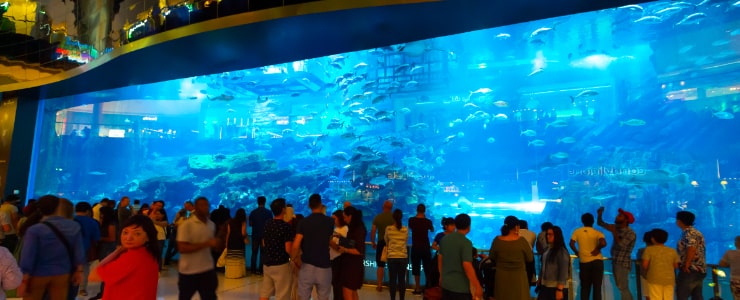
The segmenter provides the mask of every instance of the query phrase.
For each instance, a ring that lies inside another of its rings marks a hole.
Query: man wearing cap
[[[629,289],[629,275],[631,267],[631,254],[636,241],[636,233],[628,226],[635,221],[633,214],[620,208],[615,220],[615,224],[609,224],[604,222],[602,218],[604,207],[600,207],[597,212],[598,214],[597,224],[612,233],[614,240],[612,248],[611,246],[612,265],[615,283],[620,291],[621,300],[632,300],[633,298]]]

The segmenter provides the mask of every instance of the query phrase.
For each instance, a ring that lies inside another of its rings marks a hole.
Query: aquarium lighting
[[[487,64],[485,63],[481,63],[476,66],[480,69],[484,69],[487,68]]]
[[[158,117],[156,116],[146,116],[142,117],[142,120],[145,121],[157,121],[158,119]]]

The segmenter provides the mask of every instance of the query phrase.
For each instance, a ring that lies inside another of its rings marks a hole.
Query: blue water
[[[580,225],[580,214],[605,206],[605,218],[611,223],[619,207],[632,212],[638,220],[632,226],[639,235],[655,227],[669,231],[669,245],[675,245],[680,232],[673,220],[677,211],[688,210],[697,214],[697,228],[706,235],[708,263],[716,263],[738,234],[738,181],[740,170],[737,114],[740,109],[740,4],[733,1],[673,2],[666,1],[544,20],[270,66],[46,100],[36,148],[36,177],[32,180],[34,194],[58,193],[75,201],[96,201],[128,195],[145,203],[164,198],[173,216],[185,200],[205,194],[216,206],[253,208],[259,195],[288,198],[298,213],[308,213],[306,201],[311,193],[321,193],[330,212],[349,200],[363,210],[368,223],[388,198],[411,217],[418,203],[425,203],[435,225],[444,217],[468,212],[473,218],[473,232],[469,235],[476,247],[487,248],[508,214],[527,220],[534,232],[546,220],[562,227],[567,234]]]

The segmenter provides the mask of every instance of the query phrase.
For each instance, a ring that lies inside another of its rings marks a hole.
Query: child
[[[726,251],[719,263],[720,267],[730,267],[730,272],[731,276],[730,281],[730,286],[733,296],[735,300],[740,300],[740,249],[740,236],[735,237],[735,250],[730,250]]]
[[[675,250],[664,245],[668,237],[668,233],[661,229],[653,229],[650,233],[651,239],[654,245],[646,247],[642,257],[642,267],[647,270],[647,274],[648,288],[651,300],[670,300],[674,299],[675,279],[675,271],[678,267],[679,257]]]
[[[642,294],[646,300],[650,300],[648,287],[647,276],[647,270],[640,265],[640,271],[639,269],[641,288]],[[646,245],[646,247],[652,246],[653,244],[650,233],[650,231],[646,231],[643,236],[643,241]],[[642,261],[643,254],[646,248],[640,248],[637,252],[637,256],[638,260]]]

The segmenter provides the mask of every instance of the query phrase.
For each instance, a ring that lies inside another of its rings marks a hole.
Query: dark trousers
[[[676,288],[676,299],[681,300],[687,300],[690,298],[693,300],[703,300],[702,290],[703,286],[703,281],[706,276],[706,273],[691,272],[687,273],[680,270],[677,277]]]
[[[454,292],[444,289],[442,289],[442,299],[447,300],[472,300],[472,294],[468,293],[458,293]]]
[[[430,263],[430,267],[427,273],[424,274],[428,276],[426,279],[427,283],[427,287],[435,287],[439,286],[439,278],[440,276],[438,266],[438,256],[439,255],[435,254],[432,259]]]
[[[537,298],[539,300],[555,300],[556,298],[556,288],[544,287],[543,285],[541,288],[540,286],[540,291]],[[568,289],[564,287],[563,292],[563,298],[561,299],[569,299],[568,296]]]
[[[263,273],[262,258],[260,253],[263,237],[253,236],[251,243],[252,246],[251,261],[250,269],[252,273],[258,272]],[[257,263],[258,255],[260,255],[259,260],[259,266]]]
[[[586,300],[590,299],[591,292],[593,289],[593,300],[601,300],[602,298],[601,292],[604,270],[604,265],[603,260],[598,259],[591,262],[579,264],[580,272],[579,270],[580,286],[580,296],[581,300]]]
[[[180,273],[178,280],[178,289],[179,291],[178,300],[190,300],[196,292],[198,292],[202,300],[217,300],[216,292],[218,284],[217,274],[215,270],[211,270],[206,272],[197,274],[188,275]]]
[[[430,280],[430,276],[431,249],[415,249],[411,248],[411,253],[412,275],[416,276],[420,276],[421,270],[423,268],[426,281],[425,287],[431,287],[429,284]]]
[[[167,248],[165,252],[164,264],[169,264],[174,256],[176,255],[178,251],[177,249],[176,234],[176,230],[170,234],[170,236],[167,242]]]
[[[10,254],[14,253],[18,243],[18,237],[15,233],[11,235],[6,235],[2,241],[2,246],[7,248],[12,253]]]
[[[342,280],[340,272],[341,268],[341,256],[335,258],[335,259],[331,261],[332,273],[332,284],[333,290],[334,300],[343,300],[342,284],[341,283]]]
[[[395,300],[396,291],[400,291],[400,300],[404,300],[405,296],[406,284],[406,271],[408,264],[408,258],[389,258],[387,262],[387,266],[389,271],[389,283],[390,299]]]

